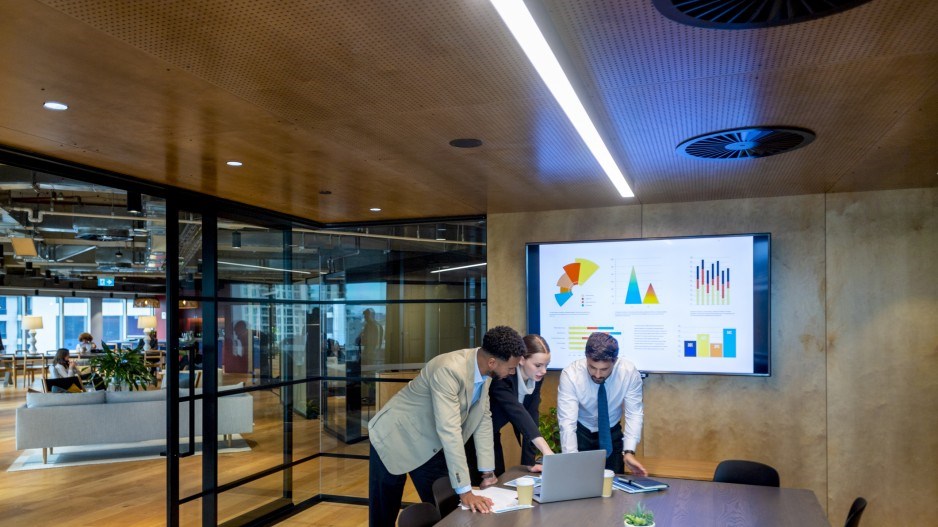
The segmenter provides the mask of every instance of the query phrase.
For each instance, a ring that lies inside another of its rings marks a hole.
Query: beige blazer
[[[494,467],[493,435],[488,393],[491,379],[486,376],[479,402],[470,409],[474,386],[477,348],[454,351],[440,355],[428,362],[415,379],[393,397],[368,423],[370,442],[391,474],[405,474],[424,464],[442,448],[444,453],[452,486],[456,488],[470,484],[469,471],[479,467],[468,467],[465,452],[465,443],[473,436],[480,467]]]

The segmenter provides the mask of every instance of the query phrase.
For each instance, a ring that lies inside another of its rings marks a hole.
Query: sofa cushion
[[[110,404],[123,403],[129,403],[145,401],[165,400],[166,396],[165,390],[129,390],[127,391],[122,391],[106,392],[106,402]]]
[[[84,392],[80,393],[26,393],[26,406],[30,408],[56,406],[102,404],[106,401],[105,392]]]

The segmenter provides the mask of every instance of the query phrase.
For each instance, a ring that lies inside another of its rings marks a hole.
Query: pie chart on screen
[[[585,284],[589,279],[599,268],[596,263],[586,259],[576,258],[574,262],[563,266],[564,273],[560,277],[557,282],[560,292],[555,294],[555,298],[559,306],[563,306],[573,295],[573,286]]]

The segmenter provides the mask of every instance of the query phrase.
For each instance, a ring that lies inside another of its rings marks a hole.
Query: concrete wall
[[[713,461],[732,458],[759,460],[779,468],[783,486],[813,489],[834,525],[842,524],[852,499],[861,494],[871,502],[863,523],[884,524],[890,518],[902,518],[902,524],[928,524],[934,520],[934,498],[938,493],[938,323],[938,283],[932,270],[938,260],[938,189],[911,190],[688,203],[490,215],[488,219],[488,326],[507,324],[520,329],[526,327],[525,300],[517,285],[524,283],[524,242],[762,232],[772,233],[772,377],[766,378],[707,376],[651,375],[645,380],[645,424],[640,456]],[[543,409],[556,404],[556,373],[545,380]]]

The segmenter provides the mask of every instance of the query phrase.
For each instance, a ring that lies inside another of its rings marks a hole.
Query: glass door
[[[178,437],[167,450],[171,457],[168,481],[170,525],[244,525],[294,504],[293,418],[297,410],[304,416],[318,405],[318,399],[309,396],[318,392],[318,383],[311,389],[294,377],[306,378],[306,362],[296,366],[307,344],[312,312],[297,292],[307,290],[302,278],[310,272],[295,273],[291,268],[290,229],[260,224],[252,220],[176,210],[177,223],[167,230],[167,240],[176,240],[165,261],[174,298],[167,298],[170,341],[168,379],[171,436]],[[303,478],[316,467],[305,466]],[[303,407],[294,408],[298,399]]]

